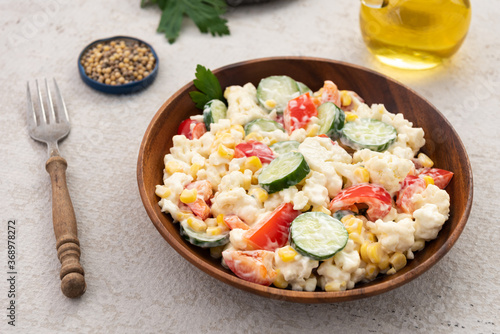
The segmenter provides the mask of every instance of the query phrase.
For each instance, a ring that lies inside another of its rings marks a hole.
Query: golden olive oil
[[[383,63],[400,68],[411,69],[426,69],[434,67],[440,64],[442,60],[451,56],[458,50],[466,36],[471,20],[470,0],[383,0],[383,8],[374,8],[362,3],[360,14],[360,25],[364,40],[370,51]]]

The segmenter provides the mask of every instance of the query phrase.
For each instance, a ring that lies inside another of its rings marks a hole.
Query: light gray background
[[[156,9],[140,10],[138,0],[53,0],[41,1],[1,0],[0,5],[0,89],[1,112],[0,135],[0,333],[14,331],[7,323],[6,227],[8,218],[18,219],[17,332],[22,333],[187,333],[351,333],[429,333],[500,333],[499,238],[500,174],[497,161],[499,152],[500,51],[500,4],[483,0],[472,1],[473,15],[470,32],[461,50],[451,61],[436,69],[422,72],[408,72],[389,68],[376,62],[364,47],[358,28],[359,2],[354,0],[285,0],[232,10],[227,14],[232,36],[220,38],[202,35],[190,21],[184,21],[181,37],[171,46],[162,35],[155,33],[161,13]],[[285,55],[322,57],[351,62],[382,72],[410,86],[440,109],[459,133],[469,153],[475,176],[474,205],[466,228],[457,243],[444,259],[421,277],[402,287],[380,296],[343,304],[306,305],[270,300],[241,291],[215,280],[188,263],[165,242],[150,222],[139,197],[136,179],[136,164],[139,145],[149,122],[161,104],[174,92],[193,78],[196,65],[201,64],[213,69],[231,63],[254,58]],[[28,138],[25,119],[26,80],[56,76],[66,100],[72,120],[72,132],[61,146],[61,153],[69,161],[68,180],[78,222],[88,289],[81,299],[69,300],[60,293],[59,269],[51,220],[49,178],[44,169],[46,148]],[[127,96],[110,96],[91,90],[78,77],[76,62],[80,50],[92,40],[119,34],[135,36],[152,43],[160,58],[161,66],[157,81],[143,93]]]

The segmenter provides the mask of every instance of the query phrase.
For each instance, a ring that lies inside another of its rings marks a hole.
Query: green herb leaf
[[[181,5],[179,1],[170,0],[166,2],[166,6],[163,11],[159,25],[157,31],[164,33],[170,43],[174,43],[178,36],[181,29],[182,22],[183,16],[183,10]]]
[[[214,36],[218,35],[221,36],[231,34],[227,25],[227,20],[220,17],[227,11],[227,3],[223,0],[141,0],[141,6],[143,7],[149,4],[157,4],[163,11],[157,31],[164,33],[170,43],[174,43],[178,37],[181,29],[183,16],[187,16],[192,19],[202,33],[210,33]]]
[[[195,86],[199,91],[193,91],[189,93],[192,100],[196,103],[196,107],[202,110],[206,103],[214,99],[218,99],[222,101],[225,101],[220,83],[216,76],[208,69],[203,66],[198,64],[196,70],[196,78],[193,82]]]

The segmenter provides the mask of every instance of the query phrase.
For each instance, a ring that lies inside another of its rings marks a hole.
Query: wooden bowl
[[[438,110],[427,101],[409,88],[387,77],[355,65],[330,60],[304,57],[281,57],[260,59],[233,64],[213,71],[220,81],[223,88],[232,85],[242,85],[251,81],[256,87],[262,78],[272,75],[288,75],[316,90],[320,88],[324,80],[333,80],[340,89],[352,90],[358,93],[369,105],[373,103],[383,103],[390,112],[401,113],[416,126],[424,128],[426,143],[422,150],[435,162],[434,166],[454,172],[454,177],[447,189],[451,198],[450,216],[436,239],[428,243],[423,251],[418,252],[405,268],[393,275],[383,276],[369,283],[358,284],[354,289],[340,292],[330,292],[318,291],[312,292],[285,290],[272,287],[266,287],[242,280],[220,265],[220,260],[211,259],[208,251],[191,245],[180,236],[178,224],[173,224],[170,216],[161,212],[155,192],[155,186],[162,183],[164,164],[163,159],[172,145],[172,136],[176,134],[178,126],[183,120],[192,115],[200,114],[200,110],[196,109],[188,94],[195,89],[192,83],[188,83],[166,101],[153,118],[144,136],[139,153],[137,171],[138,183],[141,197],[148,215],[159,232],[172,247],[194,265],[206,273],[226,283],[246,291],[270,298],[306,303],[341,302],[376,295],[403,285],[425,272],[446,254],[457,240],[463,230],[470,212],[473,195],[473,187],[471,166],[463,144],[454,129]]]

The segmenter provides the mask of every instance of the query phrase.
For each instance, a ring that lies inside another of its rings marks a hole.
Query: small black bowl
[[[100,39],[92,42],[83,49],[78,58],[78,67],[80,76],[84,82],[92,88],[105,93],[112,94],[125,94],[134,93],[143,90],[153,83],[157,75],[159,66],[159,60],[155,51],[151,45],[137,38],[125,36],[116,36],[108,38]],[[110,85],[99,82],[90,78],[85,72],[85,70],[80,61],[87,50],[91,48],[97,44],[114,40],[128,40],[140,42],[149,47],[156,61],[154,69],[152,70],[150,74],[141,80],[135,81],[120,85]]]

